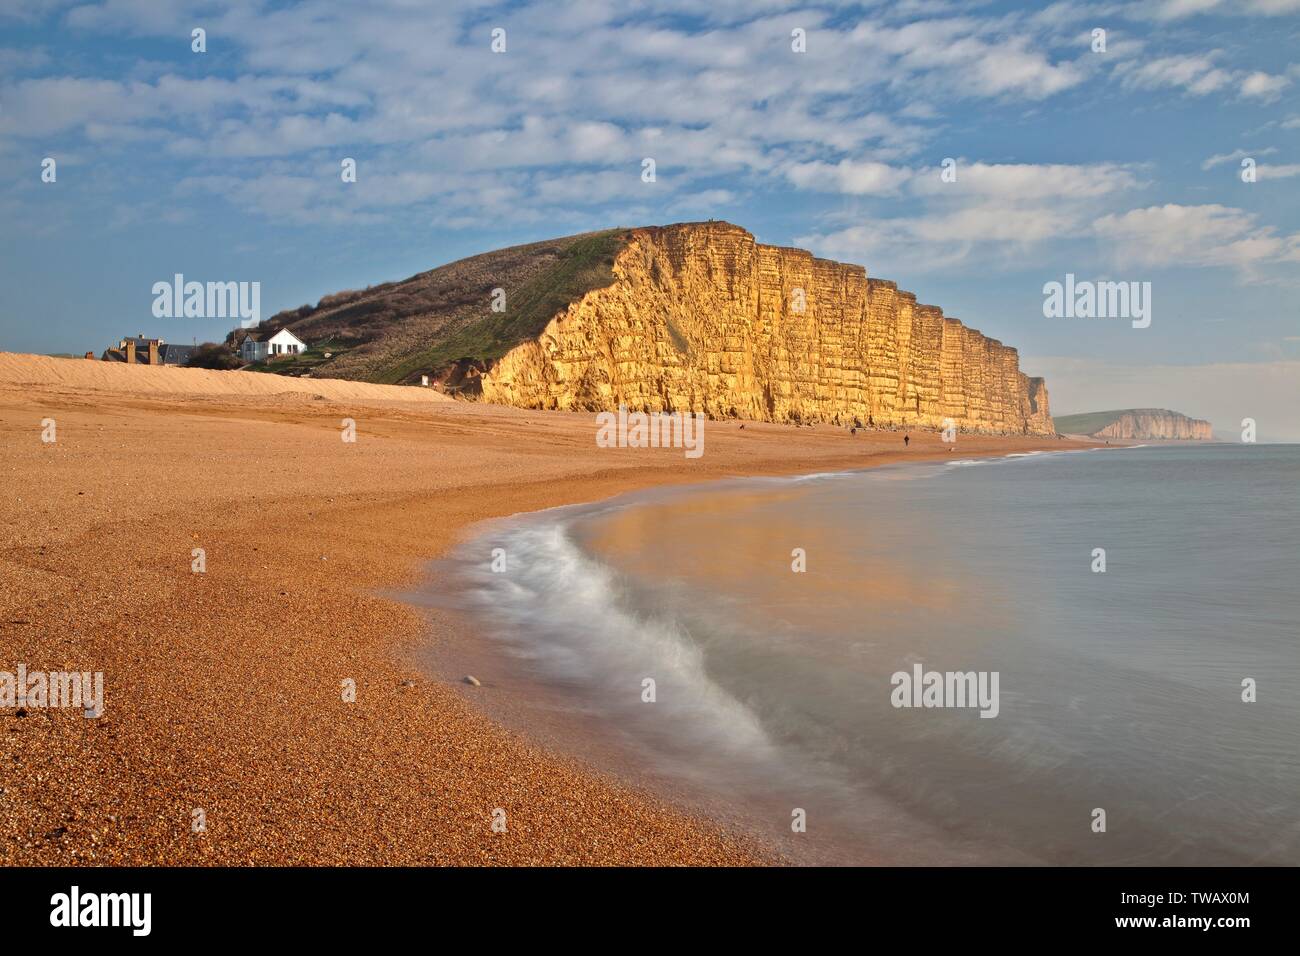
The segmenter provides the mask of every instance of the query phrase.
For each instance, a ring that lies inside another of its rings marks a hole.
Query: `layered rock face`
[[[1212,424],[1208,421],[1189,418],[1183,414],[1165,409],[1135,409],[1120,412],[1113,422],[1092,433],[1093,437],[1107,439],[1178,440],[1213,440]]]
[[[868,279],[863,267],[816,258],[806,251],[758,244],[748,231],[727,223],[712,222],[633,230],[614,261],[614,283],[587,293],[550,321],[540,336],[511,350],[481,379],[484,400],[534,408],[608,410],[623,404],[634,410],[703,412],[713,418],[740,417],[780,422],[822,422],[943,427],[946,418],[968,433],[1054,434],[1044,382],[1019,371],[1017,351],[966,327],[888,281]]]

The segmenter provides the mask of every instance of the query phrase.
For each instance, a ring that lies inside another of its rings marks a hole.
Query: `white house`
[[[245,337],[240,346],[241,357],[245,363],[260,363],[272,358],[299,354],[307,350],[306,344],[286,328],[265,339],[258,333],[251,333]]]

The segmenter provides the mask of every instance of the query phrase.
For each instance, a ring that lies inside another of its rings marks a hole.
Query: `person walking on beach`
[[[904,439],[904,444],[906,448],[909,445],[910,441],[910,435],[905,434]]]

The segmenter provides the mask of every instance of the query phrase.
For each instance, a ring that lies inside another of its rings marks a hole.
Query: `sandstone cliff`
[[[1057,419],[1057,426],[1061,433],[1086,435],[1097,439],[1146,440],[1189,440],[1214,441],[1211,422],[1204,420],[1197,420],[1167,409],[1127,409],[1067,416]]]
[[[510,349],[480,377],[484,400],[535,408],[605,410],[624,404],[633,410],[702,411],[714,418],[735,416],[776,421],[942,426],[948,418],[961,430],[987,433],[1054,434],[1044,382],[1020,372],[1017,351],[970,329],[890,282],[867,278],[864,267],[816,258],[806,251],[758,244],[748,231],[722,221],[629,230],[613,260],[613,282],[586,292],[557,313],[537,336]]]

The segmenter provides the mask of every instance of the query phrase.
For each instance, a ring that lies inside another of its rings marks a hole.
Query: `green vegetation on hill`
[[[557,313],[588,292],[613,282],[612,265],[630,230],[614,229],[505,248],[462,259],[403,280],[325,295],[316,304],[283,311],[261,323],[258,331],[266,336],[286,327],[309,345],[309,351],[293,360],[277,361],[258,368],[271,373],[341,378],[383,383],[417,383],[424,374],[459,388],[469,368],[486,368],[512,348],[537,336]],[[505,312],[491,311],[495,289],[505,291]]]
[[[1114,422],[1127,412],[1132,410],[1113,410],[1108,411],[1084,413],[1066,416],[1054,415],[1053,419],[1058,433],[1064,434],[1091,435]]]
[[[437,371],[460,359],[470,359],[488,363],[500,358],[512,348],[539,335],[554,316],[587,292],[609,285],[613,282],[612,264],[624,234],[623,230],[608,230],[578,239],[561,252],[553,265],[514,288],[505,284],[505,311],[492,313],[489,299],[483,306],[484,315],[420,352],[406,356],[374,375],[371,380],[382,383],[398,383],[430,370]]]

